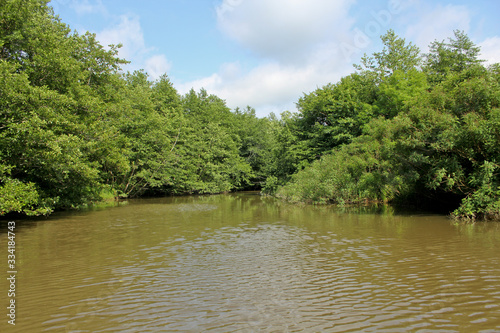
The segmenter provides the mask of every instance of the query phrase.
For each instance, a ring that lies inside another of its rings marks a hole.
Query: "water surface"
[[[125,206],[96,211],[58,214],[46,220],[16,221],[17,261],[17,326],[7,325],[5,309],[0,332],[324,332],[500,332],[500,223],[479,223],[472,225],[456,225],[444,216],[424,214],[395,214],[390,210],[382,214],[343,213],[332,207],[292,206],[251,193],[135,200]],[[0,234],[2,259],[7,257],[7,235]],[[3,308],[7,306],[7,282],[0,289]],[[1,272],[7,271],[5,258],[0,264]]]

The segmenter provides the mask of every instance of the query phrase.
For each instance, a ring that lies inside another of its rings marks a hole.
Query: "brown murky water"
[[[414,215],[341,213],[332,207],[292,206],[250,193],[240,193],[219,196],[170,198],[130,201],[128,205],[98,211],[60,214],[43,221],[17,221],[16,234],[16,326],[7,325],[8,281],[2,279],[0,298],[3,310],[0,332],[320,332],[500,332],[500,223],[483,223],[472,225],[455,225],[444,216],[418,214]],[[7,242],[6,225],[1,223],[1,275],[7,271]]]

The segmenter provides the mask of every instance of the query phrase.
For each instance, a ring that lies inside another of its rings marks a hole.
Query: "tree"
[[[0,154],[5,168],[0,185],[3,189],[15,186],[20,204],[1,209],[3,214],[13,211],[23,211],[27,213],[48,213],[54,209],[76,207],[100,200],[102,191],[107,187],[101,182],[101,156],[118,156],[119,149],[109,145],[108,141],[114,132],[114,128],[104,126],[108,108],[103,103],[112,93],[107,96],[103,92],[116,89],[118,65],[123,62],[116,57],[116,50],[106,51],[93,39],[70,33],[69,28],[55,17],[47,1],[31,0],[3,0],[0,8],[2,15],[0,37],[1,56],[0,65],[0,101]],[[90,69],[83,61],[91,58],[103,68],[94,72],[94,84],[89,84],[89,80],[83,80]],[[32,191],[34,195],[28,195],[25,191]],[[100,52],[89,52],[91,48]]]
[[[237,133],[235,116],[226,106],[224,101],[213,95],[209,95],[204,89],[197,93],[193,89],[183,97],[182,102],[185,117],[189,119],[189,125],[181,138],[183,147],[188,163],[187,173],[183,176],[187,179],[184,185],[189,192],[208,193],[226,192],[247,185],[252,175],[251,167],[239,154],[240,138]]]
[[[378,81],[384,77],[389,76],[396,71],[399,71],[405,73],[411,70],[418,69],[422,62],[419,48],[411,43],[407,44],[406,43],[405,39],[398,37],[393,30],[389,30],[386,34],[381,37],[384,47],[382,51],[373,53],[372,58],[365,55],[362,59],[362,65],[356,65],[355,68],[359,71],[363,72],[363,71],[375,73]]]
[[[302,97],[296,104],[300,114],[296,122],[300,139],[306,143],[310,151],[308,159],[312,160],[340,145],[348,143],[361,134],[361,129],[377,112],[373,105],[374,88],[366,76],[355,73],[341,79],[337,84],[330,84]]]
[[[430,44],[430,52],[426,56],[425,68],[432,83],[433,82],[441,82],[449,73],[459,73],[476,65],[480,65],[483,61],[478,59],[480,52],[480,48],[475,45],[463,31],[455,30],[454,33],[454,38],[449,38],[447,43],[444,41],[439,42],[436,40]]]
[[[417,204],[430,203],[441,208],[446,206],[460,219],[500,218],[500,160],[499,149],[500,83],[498,77],[498,66],[484,68],[476,58],[479,51],[464,34],[455,33],[457,39],[448,45],[434,44],[440,47],[439,60],[431,64],[436,71],[420,71],[418,67],[402,69],[403,67],[388,71],[389,66],[373,66],[361,73],[374,74],[379,79],[372,104],[379,116],[373,118],[363,127],[360,135],[352,139],[350,143],[339,146],[327,155],[295,174],[290,182],[278,190],[277,195],[291,201],[328,202],[396,201]],[[438,80],[434,80],[437,74],[441,75]]]
[[[274,139],[271,126],[271,121],[267,118],[258,118],[254,109],[249,106],[243,110],[238,108],[234,111],[235,119],[235,129],[240,139],[239,154],[252,168],[253,176],[250,181],[249,188],[260,188],[263,184],[269,173],[271,167],[272,151],[274,143]]]

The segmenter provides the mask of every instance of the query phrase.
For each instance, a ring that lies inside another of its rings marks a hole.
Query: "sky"
[[[383,50],[379,38],[389,29],[394,30],[397,35],[418,46],[424,54],[431,42],[447,40],[457,29],[465,32],[482,50],[481,57],[489,63],[500,62],[500,1],[495,0],[245,0],[53,0],[49,3],[61,20],[79,33],[89,31],[95,34],[103,46],[122,43],[119,55],[132,63],[122,67],[124,71],[145,70],[153,81],[166,73],[180,94],[184,94],[193,88],[198,91],[203,88],[225,100],[229,108],[252,106],[261,118],[273,112],[277,115],[284,111],[293,111],[300,97],[353,72],[353,64],[359,64],[362,56]]]

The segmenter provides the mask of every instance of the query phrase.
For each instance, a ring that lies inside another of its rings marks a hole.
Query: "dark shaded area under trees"
[[[382,51],[362,58],[362,62],[352,74],[303,96],[297,102],[299,113],[284,112],[279,119],[273,115],[259,120],[252,108],[230,110],[223,100],[202,90],[180,96],[166,75],[152,82],[144,71],[123,74],[119,67],[128,62],[117,57],[119,45],[103,48],[91,33],[79,35],[58,19],[45,0],[0,0],[0,216],[14,212],[30,215],[48,214],[55,210],[83,207],[109,198],[157,195],[217,193],[246,189],[261,189],[266,193],[294,202],[329,203],[406,202],[448,205],[458,219],[500,218],[500,64],[485,67],[479,59],[479,50],[463,32],[458,31],[447,41],[431,43],[430,54],[422,54],[418,48],[390,31],[381,38],[385,46]]]

